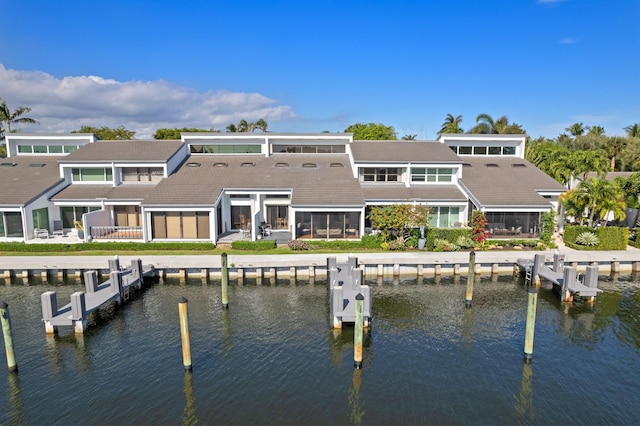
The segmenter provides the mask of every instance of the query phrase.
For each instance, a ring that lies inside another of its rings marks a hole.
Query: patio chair
[[[49,238],[49,231],[46,229],[35,228],[34,231],[34,238]]]
[[[52,235],[55,236],[66,236],[65,232],[64,231],[62,221],[58,220],[54,220],[53,223],[53,230]]]
[[[271,225],[270,225],[265,222],[261,222],[260,226],[259,227],[260,233],[261,233],[263,237],[270,236],[271,234]]]

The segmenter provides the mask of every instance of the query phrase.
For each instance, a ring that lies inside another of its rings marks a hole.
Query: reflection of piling
[[[189,371],[193,370],[192,369],[189,332],[188,317],[187,309],[188,301],[185,297],[180,299],[179,306],[179,315],[182,347],[183,359],[183,363],[185,370]]]
[[[530,286],[528,292],[528,301],[526,325],[524,352],[524,359],[527,363],[531,362],[533,351],[534,335],[535,323],[537,300],[537,288],[534,286]]]
[[[10,318],[9,314],[8,305],[6,302],[0,302],[0,316],[4,338],[4,342],[5,346],[8,369],[11,372],[17,371],[17,366],[15,358],[12,339]]]
[[[466,292],[465,303],[466,307],[471,307],[473,295],[473,286],[475,279],[475,255],[476,257],[475,251],[472,250],[469,255],[468,275]]]
[[[222,266],[221,271],[222,275],[221,280],[222,305],[224,309],[228,308],[228,281],[229,279],[227,261],[227,254],[222,252],[221,257]]]
[[[354,365],[356,369],[362,368],[363,350],[363,333],[364,317],[363,313],[364,309],[364,296],[360,293],[355,297],[356,301],[355,311],[356,317],[354,327]]]

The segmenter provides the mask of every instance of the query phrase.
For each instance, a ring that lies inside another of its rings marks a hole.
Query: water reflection
[[[351,425],[361,425],[365,413],[364,406],[364,402],[360,398],[360,390],[362,379],[362,369],[354,368],[353,376],[352,381],[352,385],[349,392],[349,398],[348,398],[351,409],[349,420]]]
[[[66,356],[68,348],[73,348],[74,360],[72,364],[76,366],[78,370],[86,373],[90,371],[92,367],[91,358],[89,351],[86,346],[86,339],[91,337],[80,334],[67,333],[62,335],[54,334],[45,334],[45,347],[48,363],[51,371],[61,375],[66,366]]]
[[[514,394],[516,415],[520,424],[535,424],[532,384],[532,365],[523,361],[520,392],[515,396]]]
[[[193,387],[193,376],[191,371],[186,371],[184,377],[184,386],[185,404],[182,416],[181,423],[183,425],[193,425],[198,423],[198,418],[196,413],[197,409],[195,402]]]
[[[26,424],[26,418],[24,410],[24,406],[21,394],[20,379],[19,375],[14,372],[7,375],[9,394],[9,404],[11,408],[11,415],[10,413],[11,424]]]

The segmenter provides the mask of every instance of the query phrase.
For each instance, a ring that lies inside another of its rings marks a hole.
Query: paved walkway
[[[0,256],[0,270],[82,269],[108,269],[108,260],[114,256]],[[443,264],[468,264],[469,252],[427,252],[407,251],[402,252],[353,253],[361,263],[374,265],[379,264]],[[324,266],[330,254],[302,254],[270,255],[228,255],[228,263],[229,267],[256,268],[283,267]],[[186,269],[221,268],[221,255],[192,255],[182,256],[142,255],[140,256],[120,256],[120,263],[124,266],[130,265],[132,259],[142,259],[144,264],[151,264],[160,269]],[[565,255],[565,262],[591,263],[596,262],[605,263],[615,261],[623,263],[640,262],[640,250],[630,247],[624,251],[580,251],[566,248],[558,248],[558,253]],[[508,251],[495,250],[476,252],[476,264],[513,264],[520,258],[532,258],[538,253],[544,253],[548,259],[552,259],[555,249],[542,252],[534,251]],[[347,253],[339,253],[334,255],[340,262],[345,260],[351,255]]]

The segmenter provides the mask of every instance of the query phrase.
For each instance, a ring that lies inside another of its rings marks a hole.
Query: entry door
[[[288,229],[288,219],[287,215],[288,211],[288,206],[267,206],[267,221],[269,225],[271,225],[272,229]]]

